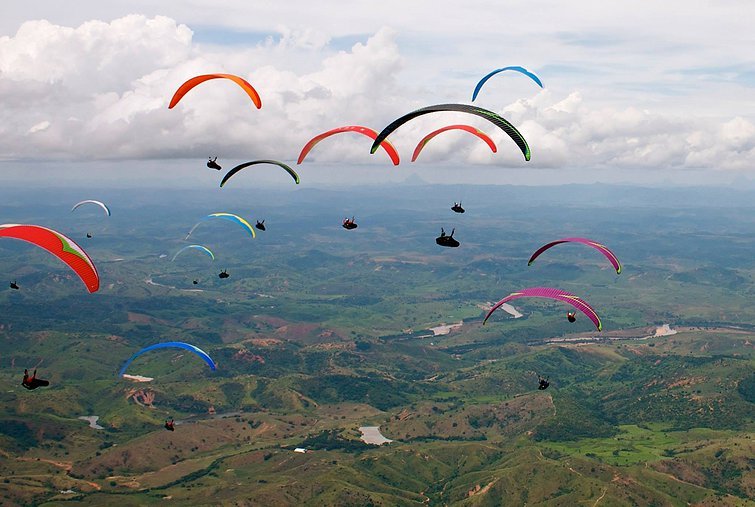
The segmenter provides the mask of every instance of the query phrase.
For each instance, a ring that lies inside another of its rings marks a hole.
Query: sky
[[[510,183],[543,184],[609,182],[640,184],[751,184],[755,176],[755,5],[749,0],[635,1],[430,1],[216,1],[77,1],[75,10],[58,0],[6,1],[0,23],[0,181],[10,184],[137,186],[146,181],[185,186],[216,185],[222,174],[205,167],[206,157],[216,155],[225,170],[245,160],[276,159],[295,166],[304,184],[329,185],[375,184],[419,180],[435,183]],[[320,142],[299,167],[294,165],[301,149],[315,135],[343,125],[363,125],[378,131],[395,119],[419,107],[449,102],[470,103],[475,84],[493,68],[521,65],[541,77],[543,89],[521,73],[503,72],[486,82],[474,104],[501,114],[525,136],[533,154],[529,163],[504,132],[477,116],[454,113],[427,114],[399,128],[390,138],[403,160],[396,168],[382,152],[370,155],[370,138],[345,133]],[[257,110],[239,87],[227,80],[208,81],[194,89],[172,110],[167,107],[173,93],[188,77],[208,73],[233,73],[249,81],[260,94],[263,106]],[[410,162],[415,145],[426,133],[452,123],[466,123],[487,132],[499,148],[495,154],[478,138],[461,131],[444,132],[427,145],[416,162]],[[253,176],[237,174],[235,185],[292,185],[286,173],[256,166]]]

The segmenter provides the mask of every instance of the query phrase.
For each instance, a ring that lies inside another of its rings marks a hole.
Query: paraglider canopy
[[[497,153],[497,148],[494,142],[487,134],[476,128],[469,125],[457,124],[443,127],[432,132],[425,136],[417,145],[413,153],[412,162],[416,161],[417,158],[422,150],[429,141],[439,134],[451,130],[459,130],[468,132],[478,137],[486,143],[493,153]]]
[[[451,111],[462,112],[472,114],[488,120],[506,133],[517,145],[523,154],[526,161],[529,161],[531,157],[530,149],[526,141],[519,131],[510,123],[505,119],[496,113],[476,106],[464,104],[453,104],[443,104],[428,106],[406,114],[394,121],[383,129],[376,137],[371,148],[371,153],[374,153],[385,139],[401,126],[419,116],[436,112]]]
[[[483,322],[483,326],[492,314],[496,310],[509,301],[520,298],[531,297],[552,299],[564,302],[571,305],[578,310],[585,314],[593,323],[599,332],[602,330],[602,324],[600,318],[592,307],[586,301],[575,295],[561,289],[546,287],[534,287],[515,292],[504,298],[495,304],[488,312]]]
[[[179,250],[173,257],[171,261],[175,261],[178,256],[182,253],[188,250],[195,250],[203,253],[207,255],[210,259],[214,261],[215,257],[212,251],[205,246],[196,244],[192,244],[184,247]]]
[[[615,269],[617,274],[621,274],[622,267],[616,255],[606,246],[590,239],[578,237],[573,237],[569,238],[564,238],[550,242],[537,249],[530,258],[528,262],[528,266],[532,264],[542,253],[557,245],[565,243],[579,243],[594,248],[604,255]]]
[[[161,342],[141,349],[129,358],[118,373],[119,376],[123,376],[132,361],[141,355],[147,352],[159,349],[168,348],[180,348],[194,353],[203,359],[213,371],[216,369],[216,365],[209,355],[201,349],[193,345],[182,342]]]
[[[475,100],[482,87],[490,78],[499,73],[505,71],[515,71],[523,74],[529,77],[541,88],[543,88],[543,85],[541,81],[535,74],[520,66],[509,66],[507,67],[501,68],[494,70],[486,75],[478,82],[473,92],[472,101]]]
[[[103,209],[107,216],[111,216],[111,212],[108,206],[102,202],[97,200],[84,200],[77,203],[72,207],[71,212],[75,210],[85,204],[94,204],[98,206]]]
[[[361,134],[371,138],[375,140],[377,136],[377,132],[367,127],[351,125],[336,128],[322,133],[314,137],[303,147],[297,160],[297,164],[301,164],[307,155],[317,143],[326,138],[336,134],[347,132],[353,132]],[[378,142],[373,145],[372,154],[376,151],[378,147],[382,147],[387,153],[394,165],[398,165],[400,162],[399,156],[394,146],[388,141],[384,139]]]
[[[56,231],[41,226],[17,224],[1,224],[0,229],[0,236],[22,240],[28,242],[49,252],[63,262],[77,274],[85,285],[90,293],[96,292],[99,288],[99,276],[95,265],[83,249],[71,239]]]
[[[189,238],[196,228],[204,222],[210,220],[217,219],[221,219],[233,222],[240,226],[254,238],[256,238],[256,234],[252,225],[248,223],[245,219],[235,214],[223,212],[219,212],[210,214],[203,218],[196,224],[194,225],[185,238],[185,240]]]
[[[279,166],[287,172],[294,180],[296,184],[300,184],[300,179],[297,173],[289,166],[281,162],[274,160],[263,160],[256,160],[240,164],[230,170],[223,178],[220,183],[221,189],[230,178],[241,170],[252,165],[263,164],[270,164]]]
[[[168,107],[170,109],[174,108],[183,97],[187,93],[196,86],[206,81],[220,78],[230,80],[237,84],[245,91],[258,110],[262,107],[260,96],[250,83],[237,75],[217,73],[213,74],[199,75],[189,79],[185,82],[177,89],[172,98]]]

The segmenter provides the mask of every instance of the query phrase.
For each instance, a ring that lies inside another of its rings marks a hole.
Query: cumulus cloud
[[[433,98],[426,84],[404,79],[407,65],[398,31],[385,27],[345,49],[336,50],[327,32],[277,27],[281,37],[250,47],[218,47],[194,43],[191,29],[167,17],[130,15],[109,22],[89,21],[75,27],[58,26],[46,21],[28,21],[12,36],[0,37],[0,91],[5,99],[0,105],[0,151],[6,159],[72,160],[202,158],[212,154],[227,158],[272,158],[295,161],[302,146],[316,134],[342,125],[359,124],[379,130],[390,121],[412,109],[447,100]],[[532,147],[532,161],[526,164],[511,138],[480,118],[448,113],[426,115],[400,128],[391,138],[406,165],[418,140],[430,131],[448,123],[469,123],[487,132],[498,145],[498,154],[492,154],[486,145],[468,134],[446,133],[427,146],[416,166],[442,162],[509,167],[548,168],[565,167],[755,169],[755,126],[745,117],[697,118],[692,110],[655,112],[630,103],[609,105],[585,97],[584,92],[559,89],[534,89],[529,82],[523,99],[503,101],[493,87],[477,100],[481,106],[498,111],[520,130]],[[329,139],[314,149],[305,163],[349,163],[389,165],[387,157],[369,154],[370,139],[345,134]],[[212,72],[238,73],[256,87],[262,98],[263,108],[257,111],[243,92],[230,81],[216,80],[196,87],[171,111],[166,106],[175,89],[190,76]]]

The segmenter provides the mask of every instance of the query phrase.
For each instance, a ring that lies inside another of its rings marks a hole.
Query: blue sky
[[[747,1],[640,2],[474,1],[463,4],[448,1],[320,2],[222,2],[78,1],[76,10],[51,0],[10,3],[0,21],[0,165],[7,182],[35,178],[49,182],[56,163],[72,181],[94,178],[102,183],[127,181],[121,163],[132,173],[153,174],[155,165],[185,176],[187,182],[204,181],[206,175],[187,172],[192,163],[201,171],[207,155],[217,155],[228,164],[262,157],[294,162],[302,146],[317,133],[342,125],[361,124],[377,130],[414,108],[445,102],[469,102],[476,82],[493,68],[519,64],[538,74],[546,86],[541,90],[524,76],[500,74],[487,82],[475,103],[502,114],[522,132],[532,148],[532,161],[524,162],[510,139],[476,119],[452,114],[429,115],[401,128],[391,138],[404,159],[397,169],[369,154],[369,142],[347,135],[320,143],[301,168],[311,181],[327,184],[349,167],[370,167],[354,172],[354,182],[402,181],[411,173],[433,182],[441,172],[451,182],[475,181],[484,175],[502,183],[522,178],[532,184],[574,181],[741,181],[755,176],[755,40],[755,5]],[[174,89],[194,74],[226,72],[240,75],[257,87],[264,105],[258,112],[231,84],[209,83],[192,91],[173,111],[166,108]],[[498,154],[460,133],[445,133],[442,142],[434,142],[416,164],[409,161],[415,144],[424,134],[448,123],[468,123],[488,132],[498,145]]]

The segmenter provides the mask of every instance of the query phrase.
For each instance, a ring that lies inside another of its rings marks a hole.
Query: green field
[[[443,187],[392,191],[376,188],[355,192],[306,191],[266,195],[179,193],[104,193],[114,212],[110,220],[68,214],[66,192],[40,196],[17,193],[0,208],[5,222],[31,222],[58,228],[82,243],[101,271],[102,289],[91,296],[59,262],[21,242],[0,241],[0,269],[22,289],[0,291],[0,378],[6,387],[0,394],[0,502],[4,505],[148,505],[166,502],[189,505],[502,505],[754,505],[755,489],[752,458],[755,454],[755,308],[751,305],[755,272],[755,220],[741,210],[748,197],[712,195],[694,208],[684,190],[666,193],[663,207],[653,189],[578,186],[536,189],[527,187],[465,188],[466,215],[454,216],[447,208],[456,190]],[[513,305],[524,317],[515,319],[500,310],[482,327],[488,305],[518,288],[553,285],[583,296],[601,315],[605,330],[598,334],[585,316],[570,324],[560,303],[520,300]],[[223,209],[266,221],[269,229],[252,241],[227,224],[202,224],[191,237],[214,250],[217,260],[187,254],[171,262],[187,231],[205,214]],[[137,358],[128,371],[156,379],[136,384],[115,376],[124,361],[140,347],[166,340],[188,341],[206,350],[219,365],[215,373],[186,351],[164,350]],[[548,240],[579,234],[609,244],[625,265],[618,277],[598,252],[568,244],[555,248],[527,267],[529,253]],[[19,386],[22,369],[37,367],[51,388],[28,392]],[[377,424],[392,443],[379,447],[363,445],[357,428]],[[457,228],[458,249],[442,249],[432,241],[441,228]],[[340,218],[355,214],[360,225],[354,232],[340,229]],[[430,328],[460,322],[462,327],[434,336]],[[102,430],[90,429],[80,416],[98,415]],[[537,391],[537,374],[551,377],[550,389]],[[677,334],[652,337],[661,324],[668,324]],[[172,434],[161,428],[167,416],[179,422]],[[216,277],[221,268],[232,274],[226,281]],[[293,453],[296,446],[310,447],[312,453]],[[45,205],[28,206],[25,197]]]

